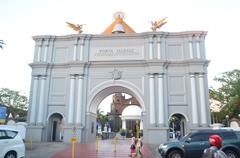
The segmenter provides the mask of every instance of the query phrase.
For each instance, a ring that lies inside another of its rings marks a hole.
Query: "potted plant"
[[[123,130],[121,127],[120,132],[121,137],[122,136],[126,136],[126,132],[124,128]]]

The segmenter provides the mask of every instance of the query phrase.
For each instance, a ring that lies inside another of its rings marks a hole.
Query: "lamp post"
[[[229,115],[226,115],[227,127],[229,127]]]

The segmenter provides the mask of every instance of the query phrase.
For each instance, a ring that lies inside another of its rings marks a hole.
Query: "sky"
[[[90,34],[101,34],[113,21],[113,14],[117,11],[122,11],[126,14],[125,22],[138,33],[151,31],[151,21],[159,20],[167,16],[168,23],[163,26],[160,31],[170,32],[191,31],[199,30],[208,32],[205,40],[206,50],[206,56],[210,63],[208,69],[208,73],[209,87],[218,85],[213,80],[214,77],[226,71],[230,71],[234,69],[240,69],[239,55],[240,53],[240,28],[240,1],[238,0],[143,0],[139,1],[135,0],[57,0],[0,0],[0,39],[5,41],[4,49],[0,49],[0,88],[8,88],[14,90],[19,91],[28,96],[30,87],[31,75],[31,69],[28,64],[33,61],[34,47],[35,44],[31,36],[44,35],[65,35],[76,33],[68,27],[65,22],[69,22],[81,24],[86,24],[83,28],[83,33]]]

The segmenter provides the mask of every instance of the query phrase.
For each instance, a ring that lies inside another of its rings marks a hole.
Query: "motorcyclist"
[[[203,154],[202,158],[228,158],[226,154],[221,150],[222,144],[222,138],[220,136],[216,135],[212,135],[209,137],[209,141],[210,147],[204,150],[204,154]]]

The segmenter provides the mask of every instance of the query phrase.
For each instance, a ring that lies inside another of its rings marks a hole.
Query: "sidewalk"
[[[75,158],[127,158],[130,152],[130,140],[118,140],[118,142],[116,146],[116,152],[114,152],[114,145],[113,140],[101,140],[99,143],[99,148],[97,152],[96,149],[96,145],[95,143],[89,144],[75,144]],[[26,158],[71,158],[72,156],[72,144],[59,142],[52,142],[50,143],[33,143],[33,147],[32,150],[27,149],[26,152]],[[161,158],[161,157],[157,151],[157,145],[145,144],[144,145],[142,151],[144,158]]]

